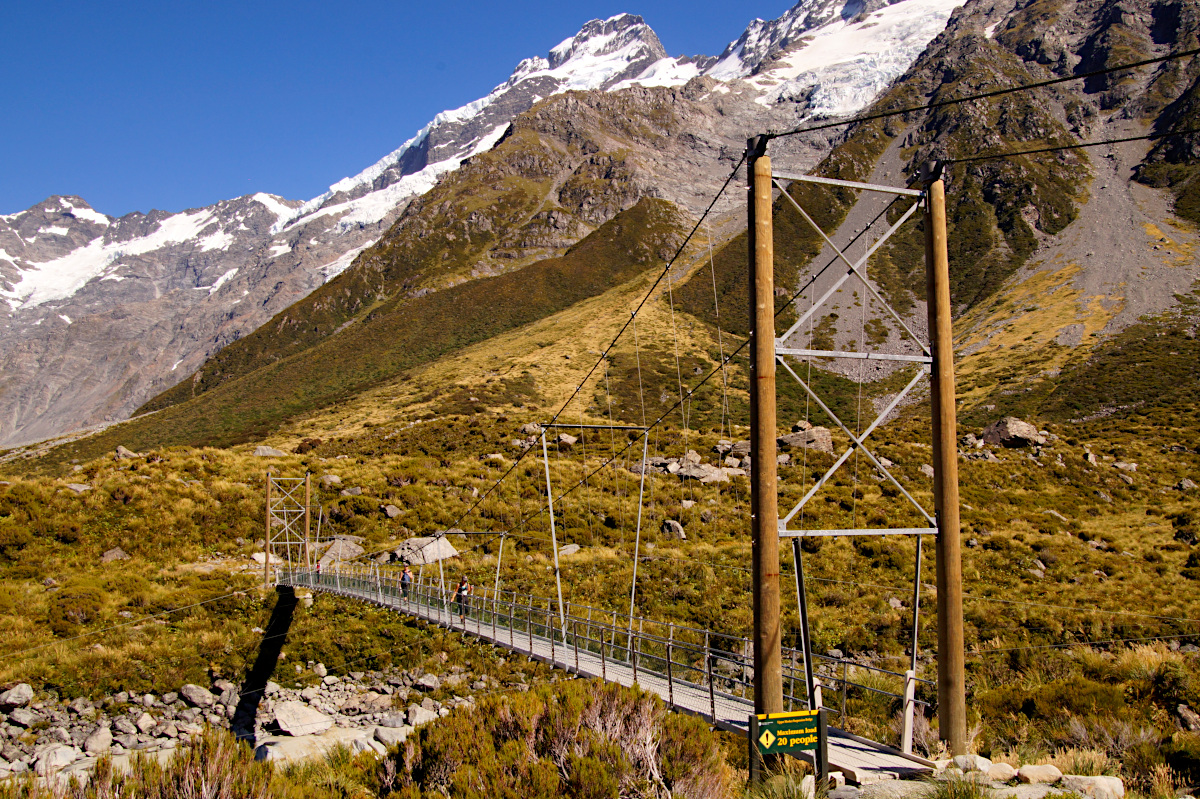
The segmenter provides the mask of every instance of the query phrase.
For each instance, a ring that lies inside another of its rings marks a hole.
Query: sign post
[[[826,710],[814,710],[751,715],[749,719],[749,767],[751,784],[757,784],[761,779],[761,773],[764,756],[788,754],[797,757],[803,752],[811,752],[817,785],[829,774]]]

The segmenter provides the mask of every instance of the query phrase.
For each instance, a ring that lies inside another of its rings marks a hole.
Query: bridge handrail
[[[749,639],[678,624],[603,611],[591,606],[565,603],[565,626],[550,598],[484,588],[481,594],[467,601],[467,613],[480,619],[489,614],[495,631],[497,616],[506,619],[512,645],[519,624],[527,634],[550,642],[552,653],[556,644],[583,649],[627,666],[633,665],[635,681],[638,670],[664,678],[671,685],[678,683],[709,692],[711,698],[718,696],[745,700],[752,689],[752,661],[744,652]],[[854,688],[904,701],[907,715],[915,705],[930,706],[913,695],[911,683],[935,683],[881,668],[813,654],[822,680],[841,695],[840,707],[828,708],[844,718],[848,691]],[[393,606],[383,598],[402,599],[398,573],[369,566],[344,564],[319,570],[278,569],[277,583],[330,590]],[[410,600],[440,614],[454,604],[451,593],[432,577],[416,577],[410,585]],[[789,706],[808,704],[806,682],[799,650],[784,649],[784,683],[794,687],[783,695]],[[906,687],[903,694],[849,680],[851,668],[902,678]],[[741,643],[740,651],[714,646],[714,639]],[[695,672],[701,681],[692,682],[673,672]],[[725,682],[733,692],[715,689],[716,681]],[[795,695],[795,681],[799,679],[805,695]],[[654,633],[654,626],[667,628],[667,636]],[[721,660],[729,664],[731,671],[717,668]],[[840,663],[842,675],[828,673]],[[453,627],[453,611],[445,620]],[[688,655],[698,659],[702,666],[692,663]],[[581,625],[590,631],[580,635]],[[590,637],[594,627],[599,638]],[[587,618],[576,614],[587,610]],[[604,618],[592,618],[598,611]],[[689,641],[687,633],[698,639]],[[682,653],[685,661],[675,659]]]

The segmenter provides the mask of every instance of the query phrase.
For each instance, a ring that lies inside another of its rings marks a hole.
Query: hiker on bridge
[[[410,568],[406,565],[403,570],[400,579],[401,590],[403,599],[408,600],[413,577]]]
[[[473,591],[473,587],[469,582],[467,576],[464,574],[461,579],[455,594],[454,601],[457,606],[461,621],[465,624],[465,618],[469,605],[469,598]]]

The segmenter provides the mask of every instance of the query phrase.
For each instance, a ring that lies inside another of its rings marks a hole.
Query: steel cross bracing
[[[902,751],[911,754],[913,742],[919,618],[922,535],[938,533],[937,520],[912,495],[866,445],[866,440],[923,379],[931,374],[933,359],[930,346],[923,342],[867,279],[866,265],[871,256],[927,201],[924,191],[810,176],[774,172],[771,180],[794,210],[816,231],[845,267],[845,271],[798,319],[783,336],[774,340],[774,359],[804,390],[811,399],[849,439],[849,445],[792,509],[778,520],[778,535],[792,538],[797,600],[800,616],[801,649],[811,709],[820,708],[819,680],[812,648],[800,538],[858,535],[916,535],[916,547],[912,602],[911,644],[903,700]],[[861,452],[881,475],[891,483],[927,523],[927,527],[857,528],[833,529],[795,529],[789,525],[855,452]],[[916,374],[860,434],[855,434],[787,361],[786,357],[810,359],[821,358],[907,362],[919,365]],[[869,295],[882,306],[898,326],[919,348],[920,354],[900,354],[787,347],[786,341],[814,317],[851,277],[856,277]],[[915,202],[854,262],[839,248],[795,199],[779,184],[779,180],[800,181],[914,198]]]
[[[308,555],[306,534],[307,508],[307,478],[286,478],[269,475],[268,533],[265,550],[269,560],[279,557],[286,563],[296,564],[305,563]]]
[[[379,605],[480,639],[584,677],[593,677],[653,692],[677,710],[702,717],[717,728],[745,734],[753,703],[754,666],[746,638],[567,603],[561,615],[553,599],[484,588],[462,608],[446,596],[436,579],[419,577],[405,591],[395,570],[371,565],[340,564],[316,570],[300,568],[278,570],[277,584],[329,593]],[[932,762],[836,729],[830,729],[830,765],[856,784],[930,773]],[[819,656],[817,668],[825,691],[838,697],[826,706],[831,714],[845,719],[847,694],[868,692],[899,699],[912,695],[917,680],[912,676]],[[784,649],[787,689],[784,696],[789,708],[806,704],[798,651]],[[868,671],[873,678],[868,685],[853,682]],[[883,688],[889,681],[896,690]]]
[[[781,194],[836,254],[847,269],[775,343],[776,360],[797,382],[817,405],[851,441],[848,447],[796,505],[779,520],[779,535],[786,537],[904,534],[936,534],[936,519],[926,510],[867,447],[865,441],[930,371],[932,360],[929,346],[921,340],[867,279],[865,266],[870,257],[913,216],[922,203],[914,202],[860,258],[852,262],[790,194],[777,181],[784,180],[808,182],[923,199],[923,191],[804,175],[776,172],[772,177]],[[860,450],[885,479],[890,481],[928,523],[928,527],[827,529],[817,530],[792,529],[789,524],[855,452]],[[814,357],[901,361],[920,364],[917,374],[876,417],[861,435],[855,435],[786,360],[785,356],[810,359]],[[788,347],[785,342],[816,314],[853,275],[866,290],[889,314],[921,351],[920,355],[809,349]]]

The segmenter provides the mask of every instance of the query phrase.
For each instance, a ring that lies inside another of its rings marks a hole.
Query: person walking
[[[413,577],[410,569],[408,565],[406,565],[403,570],[400,579],[403,600],[408,600]]]
[[[460,617],[460,621],[465,625],[465,617],[468,609],[469,597],[473,591],[473,587],[469,582],[467,576],[464,574],[461,579],[455,594],[454,600],[457,606]]]

